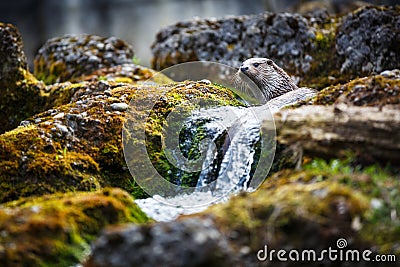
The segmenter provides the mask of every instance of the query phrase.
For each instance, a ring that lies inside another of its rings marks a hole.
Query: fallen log
[[[387,105],[383,107],[360,107],[348,105],[343,103],[331,106],[304,106],[294,109],[284,109],[274,114],[278,145],[283,145],[290,148],[298,154],[303,155],[312,157],[331,158],[340,158],[348,156],[350,154],[360,160],[371,163],[377,162],[384,163],[390,162],[397,167],[400,162],[400,105]],[[264,123],[264,128],[268,127],[268,123]]]

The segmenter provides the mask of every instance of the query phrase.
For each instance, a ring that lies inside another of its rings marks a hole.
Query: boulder
[[[5,266],[72,266],[79,263],[89,251],[91,241],[97,237],[105,226],[126,223],[144,223],[149,220],[134,203],[130,195],[122,190],[109,188],[101,191],[89,193],[85,192],[80,192],[64,194],[59,193],[35,198],[25,198],[2,205],[0,211],[0,228],[1,232],[0,241],[0,265]]]
[[[38,79],[42,80],[47,84],[51,84],[57,82],[64,82],[80,76],[89,74],[98,69],[115,66],[132,62],[134,54],[131,46],[124,41],[115,37],[104,37],[93,35],[79,34],[81,35],[67,35],[50,39],[39,49],[34,61],[34,74]]]
[[[400,200],[396,193],[400,184],[395,174],[377,167],[359,169],[352,167],[350,162],[335,160],[328,162],[321,160],[312,160],[301,171],[284,170],[277,173],[265,181],[259,189],[252,193],[243,193],[230,199],[227,203],[214,205],[200,214],[182,216],[175,221],[166,223],[162,222],[141,226],[132,225],[106,231],[94,244],[93,249],[84,266],[89,267],[146,266],[147,263],[162,263],[169,266],[202,266],[213,263],[213,266],[293,266],[299,262],[306,262],[308,266],[320,266],[322,261],[327,266],[345,266],[349,262],[330,259],[327,253],[321,258],[321,250],[333,249],[346,255],[347,251],[358,250],[360,259],[364,250],[370,250],[370,262],[361,260],[354,266],[375,266],[374,257],[378,254],[391,254],[400,257],[399,242],[397,232],[400,219],[392,214],[399,206]],[[276,253],[280,250],[285,250],[286,261],[279,260]],[[310,252],[308,260],[302,261],[302,251]],[[387,266],[397,266],[395,262],[386,262]],[[296,249],[298,254],[289,252]],[[192,260],[187,260],[189,254]]]
[[[128,170],[122,147],[122,135],[125,118],[131,98],[144,105],[152,101],[156,104],[153,108],[151,122],[146,130],[148,141],[147,148],[151,159],[156,169],[165,176],[174,177],[177,169],[169,162],[161,148],[162,125],[167,116],[175,106],[185,106],[191,109],[197,108],[191,104],[192,98],[203,97],[221,105],[240,105],[233,93],[223,87],[201,82],[190,82],[172,83],[162,86],[156,84],[148,85],[136,85],[101,80],[96,82],[66,83],[56,85],[59,89],[58,97],[65,91],[71,103],[61,105],[36,115],[24,121],[21,126],[0,136],[0,177],[2,177],[0,185],[0,203],[17,199],[21,197],[59,192],[97,190],[106,186],[121,187],[137,197],[143,197],[147,195],[137,186]],[[129,164],[138,164],[145,159],[133,155]],[[140,107],[130,107],[136,110],[133,114],[139,115],[147,112]],[[132,123],[139,123],[133,118]],[[126,142],[135,141],[127,138]]]
[[[108,229],[94,244],[93,248],[94,252],[84,266],[90,267],[143,266],[230,266],[234,262],[231,256],[232,252],[228,244],[225,236],[217,229],[212,221],[207,219],[199,220],[194,218],[174,222],[151,224],[141,227],[134,225]]]
[[[181,22],[162,29],[157,35],[152,47],[153,57],[152,64],[153,68],[160,70],[178,63],[200,60],[219,62],[238,68],[244,60],[253,57],[267,57],[273,59],[277,64],[285,69],[300,85],[320,89],[330,85],[346,82],[357,77],[370,75],[375,72],[400,68],[399,62],[400,52],[398,44],[400,40],[400,7],[367,6],[340,17],[330,16],[322,12],[315,16],[310,16],[286,13],[274,13],[266,12],[258,15],[236,16],[217,19],[203,19]]]
[[[10,130],[19,125],[20,121],[40,111],[45,101],[43,97],[45,93],[45,85],[37,80],[28,70],[26,59],[23,49],[23,45],[21,36],[17,28],[10,24],[0,23],[0,57],[1,61],[0,70],[0,106],[1,110],[0,117],[0,133]]]

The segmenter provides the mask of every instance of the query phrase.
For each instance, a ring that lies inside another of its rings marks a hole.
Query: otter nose
[[[244,66],[241,66],[240,69],[242,72],[246,72],[249,68]]]

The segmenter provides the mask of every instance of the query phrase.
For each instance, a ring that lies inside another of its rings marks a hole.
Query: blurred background
[[[369,0],[363,1],[337,0],[310,1],[290,0],[14,0],[12,1],[0,1],[0,21],[14,24],[20,29],[24,43],[24,48],[31,68],[35,53],[47,39],[73,33],[85,33],[106,36],[115,36],[124,40],[131,44],[141,65],[149,66],[151,57],[151,45],[159,29],[179,21],[193,19],[194,17],[207,18],[214,17],[218,18],[229,15],[257,14],[265,11],[280,12],[293,12],[306,13],[325,6],[330,13],[342,13],[367,3],[392,5],[400,4],[400,0]]]

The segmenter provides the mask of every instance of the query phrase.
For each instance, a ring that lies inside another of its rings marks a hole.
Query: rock
[[[152,66],[156,69],[162,69],[178,63],[195,60],[217,61],[238,68],[243,60],[254,56],[271,57],[279,64],[291,62],[294,68],[303,69],[309,68],[309,64],[306,60],[309,56],[308,52],[313,46],[314,33],[315,29],[309,26],[309,22],[306,18],[299,15],[283,13],[276,14],[268,13],[246,16],[231,17],[218,20],[199,20],[180,23],[166,28],[159,32],[152,46],[153,57]]]
[[[31,116],[40,111],[45,102],[43,96],[45,93],[45,86],[29,73],[23,48],[22,39],[17,28],[10,24],[0,23],[0,56],[1,60],[0,79],[0,105],[1,109],[0,116],[0,134],[6,131],[17,127],[21,121]]]
[[[214,205],[200,214],[179,217],[176,222],[158,223],[142,226],[127,226],[108,230],[95,242],[85,267],[118,266],[153,266],[155,262],[165,266],[276,266],[294,266],[292,261],[279,261],[274,253],[272,260],[259,260],[256,255],[267,246],[269,251],[286,250],[286,257],[291,250],[315,250],[317,257],[323,249],[338,249],[338,240],[347,242],[347,246],[343,247],[343,255],[348,250],[357,250],[361,253],[365,250],[371,250],[371,260],[377,253],[400,255],[398,236],[395,234],[400,218],[392,216],[392,212],[400,203],[400,198],[396,196],[400,183],[395,174],[372,166],[363,170],[352,168],[349,162],[335,160],[328,162],[321,160],[312,160],[301,171],[284,170],[277,173],[265,181],[258,190],[252,193],[243,193],[230,199],[227,203]],[[330,266],[343,266],[326,258],[323,265]],[[359,266],[375,266],[375,262],[361,261]],[[309,260],[307,266],[320,266],[321,262]],[[392,199],[387,198],[388,194],[396,197]],[[189,253],[191,260],[186,261]]]
[[[129,108],[128,104],[124,103],[114,103],[109,106],[114,110],[119,111],[125,111]]]
[[[83,76],[73,79],[74,82],[89,81],[109,80],[111,81],[129,83],[134,83],[147,80],[153,77],[156,73],[154,70],[130,63],[107,68],[103,68],[95,71],[87,75]],[[161,74],[158,74],[157,77],[161,77]]]
[[[7,80],[15,81],[22,80],[24,76],[22,70],[27,70],[27,64],[25,55],[23,49],[23,45],[21,36],[17,28],[10,24],[1,23],[0,26],[1,41],[0,54],[2,61],[0,76],[0,80],[3,82]]]
[[[87,267],[157,266],[231,266],[233,260],[231,257],[232,253],[225,237],[216,228],[211,220],[198,220],[194,218],[176,222],[160,223],[153,225],[146,225],[142,227],[134,225],[108,230],[95,242],[91,256],[83,266]]]
[[[389,69],[400,68],[399,31],[400,11],[398,7],[388,7],[372,6],[359,9],[342,17],[330,17],[324,14],[312,17],[295,14],[283,13],[276,14],[267,12],[257,15],[226,17],[221,19],[206,19],[181,22],[162,29],[157,35],[152,47],[153,58],[152,63],[153,68],[160,70],[175,64],[190,61],[201,60],[219,62],[238,68],[243,60],[253,57],[267,57],[273,59],[277,64],[285,69],[301,86],[322,89],[327,86],[347,82],[348,80]]]
[[[105,226],[124,223],[145,223],[149,219],[137,208],[129,194],[119,189],[104,189],[106,190],[90,193],[76,193],[48,195],[40,198],[30,198],[8,203],[1,206],[0,213],[0,262],[1,266],[71,266],[80,262],[88,251],[90,243],[100,232]]]
[[[102,37],[94,35],[65,35],[65,36],[54,38],[47,41],[39,50],[34,62],[34,75],[47,84],[51,84],[57,82],[64,82],[83,75],[87,75],[99,69],[107,67],[111,67],[127,63],[132,63],[132,59],[134,54],[130,45],[123,41],[114,37]]]
[[[392,164],[396,166],[400,159],[400,136],[398,133],[400,130],[400,105],[392,105],[376,107],[361,107],[340,103],[333,106],[305,106],[294,109],[282,110],[274,115],[275,128],[277,133],[277,142],[286,146],[286,153],[301,156],[297,159],[301,164],[302,157],[315,158],[315,157],[332,158],[344,158],[350,154],[360,164],[366,165],[375,164]],[[277,151],[278,158],[283,151]],[[265,128],[268,129],[268,123]]]
[[[223,105],[240,105],[232,92],[219,86],[202,82],[185,82],[167,85],[162,87],[155,85],[135,85],[102,80],[95,82],[84,82],[75,84],[65,83],[52,86],[54,93],[61,105],[29,118],[26,126],[19,127],[0,136],[0,175],[1,179],[0,188],[0,203],[28,196],[60,192],[97,190],[107,186],[120,187],[139,198],[147,196],[133,181],[127,167],[122,148],[122,129],[129,101],[133,98],[144,104],[151,100],[158,103],[153,110],[154,115],[153,124],[149,125],[149,154],[154,163],[155,168],[166,177],[174,177],[176,172],[173,165],[169,163],[160,147],[162,134],[160,128],[167,115],[175,106],[184,105],[192,109],[196,107],[188,104],[192,98],[202,97],[211,99],[216,103]],[[144,159],[135,156],[132,160],[139,164]],[[138,106],[135,114],[144,114]],[[161,93],[166,95],[160,99]],[[114,112],[112,107],[119,110]]]
[[[323,89],[314,97],[306,101],[301,101],[293,106],[294,110],[282,110],[275,119],[275,125],[280,133],[273,165],[271,172],[275,172],[284,168],[292,168],[299,167],[303,156],[310,157],[339,158],[350,154],[361,162],[385,164],[392,161],[395,165],[399,158],[397,145],[396,125],[398,124],[396,115],[399,109],[400,99],[400,88],[399,69],[389,71],[385,71],[380,74],[355,79],[347,83],[328,87]],[[307,108],[301,109],[302,105],[314,105]],[[312,156],[306,152],[311,152]],[[379,133],[380,137],[376,138]]]
[[[55,53],[51,57],[58,66],[64,65],[67,69],[62,69],[54,67],[50,70],[51,75],[60,75],[63,71],[73,83],[69,82],[45,86],[43,82],[39,81],[28,71],[25,57],[22,46],[22,40],[17,28],[10,24],[0,23],[0,30],[1,40],[0,55],[3,61],[0,77],[0,105],[2,111],[0,115],[0,134],[16,127],[24,120],[38,113],[57,106],[69,103],[71,99],[77,89],[88,86],[83,81],[98,81],[96,91],[108,89],[100,81],[109,79],[114,82],[133,83],[147,80],[155,74],[153,70],[132,64],[131,59],[133,53],[129,45],[122,41],[113,37],[105,38],[94,36],[67,36],[63,38],[54,38],[45,45],[36,59],[36,72],[43,71],[37,74],[44,80],[47,70],[43,60],[51,56],[45,53]],[[93,54],[103,54],[104,58],[97,63],[93,62],[88,58]],[[72,45],[73,41],[80,43],[78,51],[76,46]],[[107,53],[111,53],[114,58],[108,58]],[[128,63],[121,66],[114,65]],[[57,79],[53,76],[49,79]],[[50,60],[47,64],[51,64]]]
[[[373,75],[361,78],[358,78],[342,85],[329,86],[320,91],[314,98],[307,102],[298,103],[296,106],[307,104],[320,105],[329,105],[335,103],[340,103],[340,102],[358,106],[381,106],[395,104],[400,104],[400,70],[387,70],[378,75]]]
[[[385,7],[366,7],[358,10],[344,17],[343,21],[338,28],[338,33],[336,37],[336,50],[339,57],[341,66],[340,69],[342,73],[350,72],[353,73],[357,72],[361,75],[366,75],[375,72],[379,72],[389,69],[399,68],[400,56],[400,48],[398,44],[400,43],[400,9],[398,6],[389,8]]]

